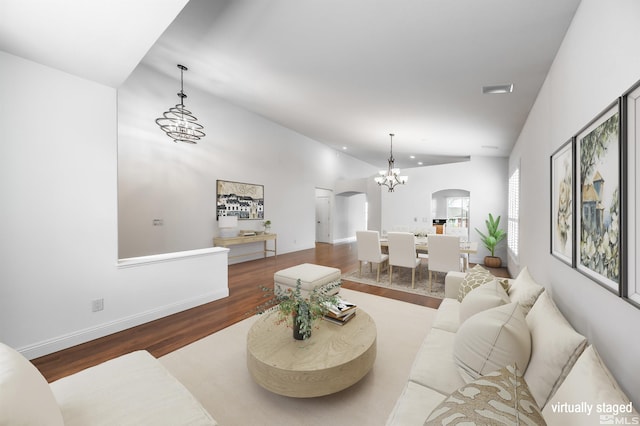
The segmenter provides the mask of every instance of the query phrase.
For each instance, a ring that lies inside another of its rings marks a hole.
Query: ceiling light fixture
[[[400,169],[396,168],[395,169],[394,160],[392,149],[393,139],[394,134],[390,132],[391,142],[390,156],[388,160],[388,170],[386,171],[383,170],[379,172],[379,176],[376,177],[375,180],[380,186],[384,186],[388,187],[388,192],[394,192],[394,188],[399,184],[405,184],[408,180],[408,176],[400,176]]]
[[[202,124],[196,123],[197,119],[189,110],[185,109],[184,100],[187,96],[184,92],[183,87],[183,72],[189,70],[185,66],[178,64],[177,66],[181,71],[181,89],[178,95],[180,99],[180,103],[166,111],[161,118],[154,120],[166,134],[176,142],[183,142],[195,144],[205,135]]]
[[[501,94],[512,93],[513,91],[513,84],[506,84],[502,85],[482,86],[482,93],[485,94]]]

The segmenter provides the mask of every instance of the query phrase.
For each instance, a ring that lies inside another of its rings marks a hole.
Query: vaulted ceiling
[[[389,154],[389,133],[394,133],[394,153],[398,166],[405,168],[457,160],[471,155],[508,156],[516,140],[576,10],[580,0],[190,0],[91,0],[3,0],[0,4],[0,49],[117,88],[140,62],[178,79],[177,63],[190,67],[185,79],[185,91],[204,90],[345,153],[382,168]],[[482,86],[513,84],[512,94],[482,94]]]

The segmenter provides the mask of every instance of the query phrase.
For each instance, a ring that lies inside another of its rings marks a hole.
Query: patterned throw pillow
[[[459,288],[458,301],[461,302],[466,295],[468,293],[475,288],[485,283],[492,281],[494,277],[490,272],[479,265],[476,265],[467,272]]]
[[[498,280],[498,281],[506,292],[509,292],[512,284],[511,283],[510,279],[506,278],[505,278]]]
[[[490,373],[462,387],[454,392],[437,407],[432,412],[424,425],[473,424],[494,425],[547,425],[524,379],[516,373],[516,365],[512,364],[501,369]]]

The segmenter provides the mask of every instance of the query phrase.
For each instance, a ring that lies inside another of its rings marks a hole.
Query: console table
[[[263,242],[263,250],[257,252],[245,253],[228,257],[230,258],[241,257],[262,253],[266,259],[269,251],[273,253],[275,258],[277,255],[277,234],[267,233],[269,234],[264,234],[248,236],[224,237],[215,237],[213,241],[215,246],[228,248],[229,246],[261,242]],[[273,249],[267,249],[267,241],[271,240],[273,241]]]

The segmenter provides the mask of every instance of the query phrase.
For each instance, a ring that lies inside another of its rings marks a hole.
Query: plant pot
[[[297,315],[293,314],[293,338],[297,340],[305,340],[305,337],[303,333],[302,333],[300,329],[300,325],[298,321]],[[307,338],[310,338],[310,333],[309,335]]]
[[[484,261],[485,266],[493,268],[500,268],[501,266],[501,259],[500,257],[492,256],[485,256]]]

